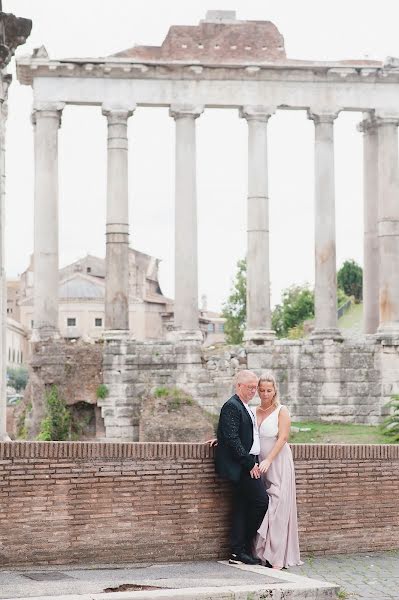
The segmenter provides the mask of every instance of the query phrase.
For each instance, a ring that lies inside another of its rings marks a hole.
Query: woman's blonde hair
[[[272,372],[268,371],[263,373],[262,373],[259,379],[258,385],[258,389],[261,384],[268,383],[272,383],[274,387],[275,393],[275,395],[273,399],[273,404],[276,408],[280,405],[280,401],[278,385],[275,377]]]

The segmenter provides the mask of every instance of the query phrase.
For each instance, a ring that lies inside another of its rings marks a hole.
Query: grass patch
[[[181,389],[174,387],[157,387],[154,392],[154,396],[157,398],[165,398],[168,408],[168,412],[172,410],[177,410],[183,406],[181,405],[188,405],[190,406],[194,404],[192,397]]]
[[[362,321],[363,317],[363,304],[359,303],[360,304],[352,304],[351,308],[339,319],[338,323],[339,329],[349,329],[358,328],[361,330]]]
[[[292,427],[301,429],[304,428],[310,429],[310,431],[291,432],[290,439],[290,443],[337,443],[360,444],[383,444],[390,443],[384,435],[380,426],[342,423],[333,423],[310,421],[312,422],[292,422]]]

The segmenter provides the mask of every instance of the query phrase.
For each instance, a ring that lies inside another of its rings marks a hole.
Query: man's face
[[[248,403],[254,396],[257,390],[258,378],[249,378],[241,383],[237,383],[237,392],[242,401]]]

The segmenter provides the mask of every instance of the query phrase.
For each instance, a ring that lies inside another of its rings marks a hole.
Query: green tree
[[[8,384],[15,389],[17,393],[26,388],[28,377],[28,372],[26,368],[21,367],[19,368],[11,368],[7,369]]]
[[[59,392],[57,386],[53,385],[45,398],[46,417],[42,420],[39,434],[37,439],[43,441],[62,441],[70,439],[71,423],[71,414],[64,401],[59,395]]]
[[[246,261],[243,259],[237,262],[237,271],[230,294],[225,304],[223,305],[222,316],[226,319],[224,329],[227,343],[232,344],[239,344],[243,341],[243,336],[246,320]]]
[[[276,306],[272,313],[272,328],[276,331],[277,337],[281,338],[288,336],[291,329],[299,327],[306,319],[310,319],[314,317],[314,292],[307,286],[294,285],[282,291],[282,303]]]
[[[354,296],[356,302],[359,303],[362,299],[363,272],[361,267],[353,260],[346,260],[339,270],[337,276],[338,287],[342,289],[347,296]]]

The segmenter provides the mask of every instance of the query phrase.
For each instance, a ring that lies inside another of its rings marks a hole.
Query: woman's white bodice
[[[264,419],[259,428],[259,433],[260,439],[265,438],[273,438],[273,437],[277,438],[278,434],[278,421],[279,413],[283,405],[279,405],[271,414]]]

